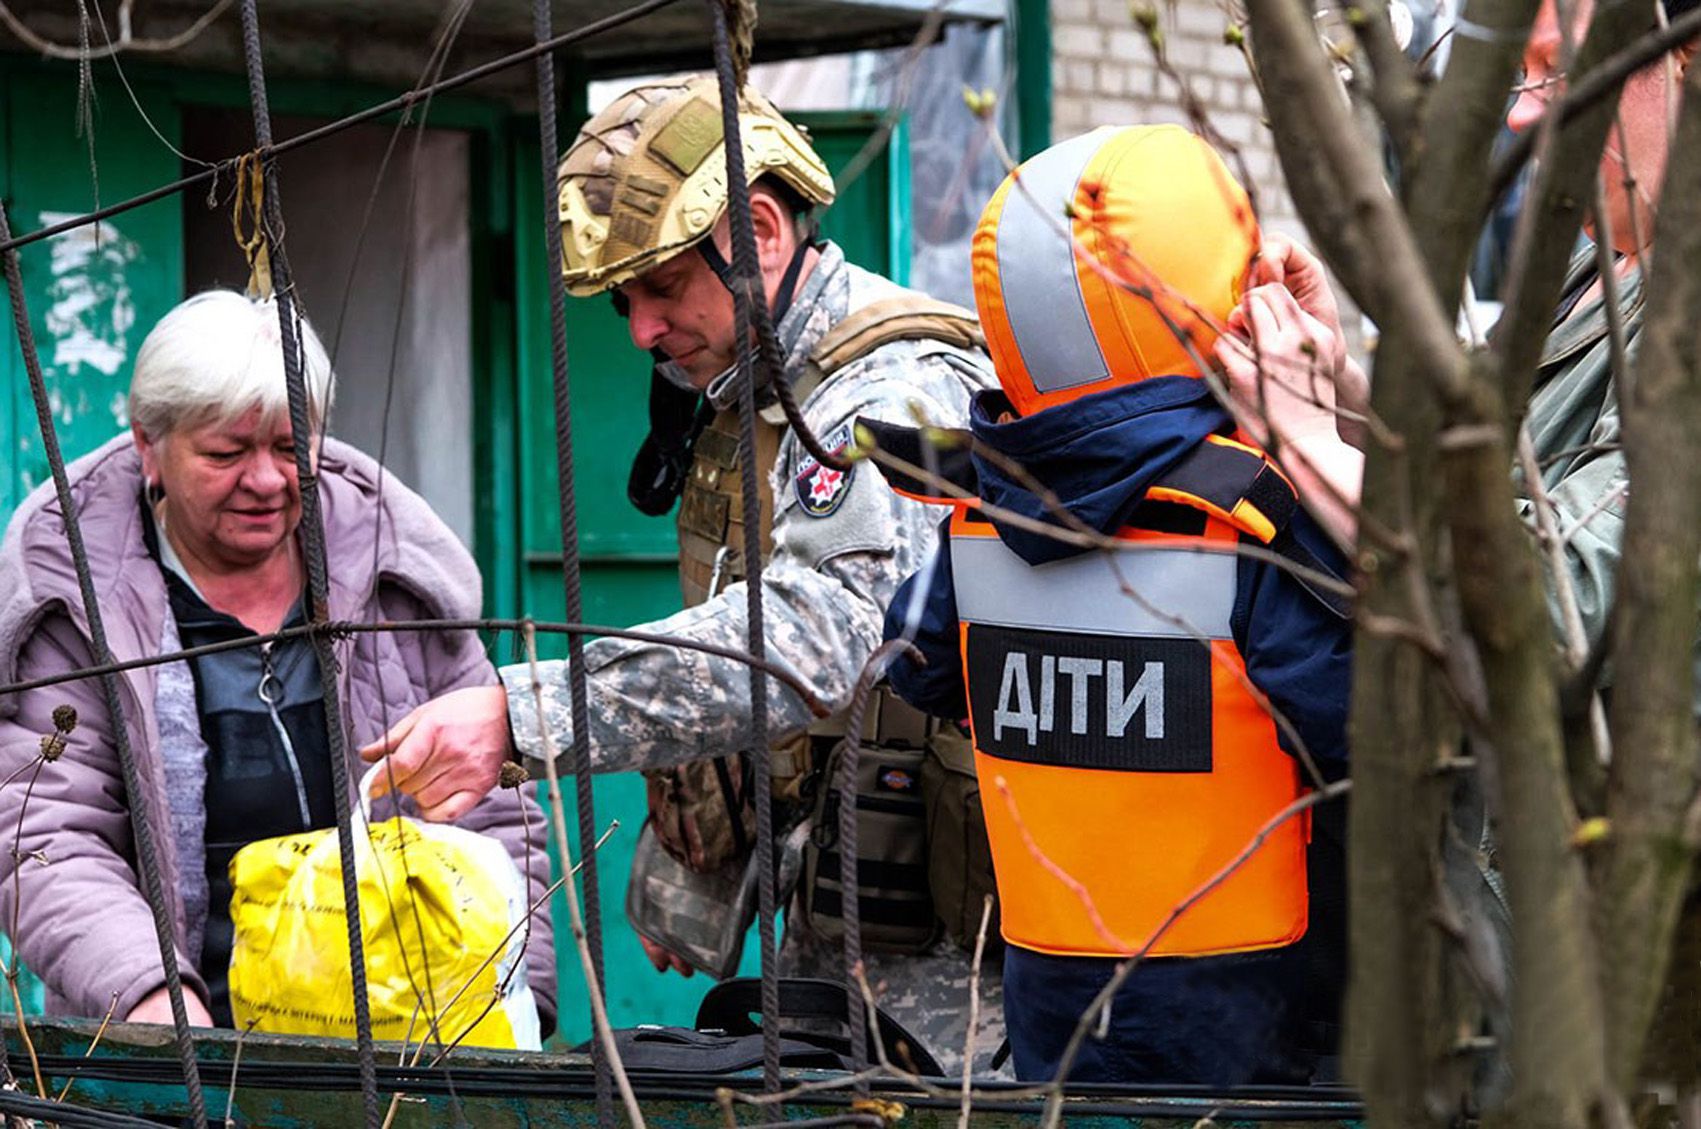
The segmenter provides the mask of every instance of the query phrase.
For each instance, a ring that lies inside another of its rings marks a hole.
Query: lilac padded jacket
[[[9,930],[17,901],[16,945],[25,962],[48,986],[48,1014],[120,1018],[164,980],[153,920],[141,888],[122,776],[99,680],[87,679],[0,697],[0,780],[35,760],[55,706],[73,705],[80,721],[62,758],[43,768],[24,809],[20,851],[0,850],[0,930]],[[481,581],[472,557],[424,501],[390,475],[379,482],[377,463],[345,443],[324,441],[318,476],[327,537],[330,613],[332,620],[471,618],[480,614]],[[87,624],[57,498],[50,483],[33,491],[13,515],[0,548],[0,684],[51,676],[91,664]],[[142,542],[140,459],[125,433],[68,467],[109,647],[119,661],[156,654],[169,603],[161,573]],[[422,702],[454,689],[495,682],[494,672],[474,632],[402,632],[361,635],[335,643],[352,779],[364,768],[354,752]],[[119,675],[122,714],[141,774],[142,793],[161,858],[178,965],[186,984],[206,998],[194,956],[188,953],[155,711],[156,668],[145,666]],[[458,823],[501,840],[530,883],[534,902],[549,883],[544,821],[534,799],[505,790],[492,793]],[[535,920],[527,960],[528,975],[547,1025],[555,1010],[555,962],[547,913]],[[16,832],[28,773],[0,791],[0,830],[9,841]]]

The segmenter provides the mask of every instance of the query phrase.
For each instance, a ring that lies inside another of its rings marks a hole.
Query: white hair
[[[287,414],[288,402],[276,300],[255,300],[233,290],[211,290],[193,296],[172,309],[149,332],[136,356],[129,394],[130,417],[148,439],[157,441],[181,426],[233,422],[258,407],[267,422]],[[334,398],[331,364],[321,340],[303,317],[297,320],[310,420],[315,429],[324,421]]]

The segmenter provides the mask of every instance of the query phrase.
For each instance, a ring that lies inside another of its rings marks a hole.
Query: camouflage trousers
[[[864,952],[866,976],[878,1006],[919,1039],[933,1055],[949,1078],[960,1076],[967,1042],[972,954],[943,939],[926,952],[915,954]],[[779,955],[780,975],[808,977],[844,982],[842,944],[824,939],[806,927],[800,914],[788,913]],[[1008,1061],[999,1072],[991,1069],[990,1060],[1004,1039],[1000,956],[996,951],[983,960],[979,986],[979,1013],[972,1051],[975,1074],[983,1076],[1013,1078]]]

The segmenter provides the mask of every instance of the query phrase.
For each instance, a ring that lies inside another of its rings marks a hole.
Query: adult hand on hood
[[[1307,506],[1344,548],[1356,538],[1356,514],[1363,474],[1363,455],[1343,439],[1338,429],[1337,388],[1338,370],[1331,368],[1327,358],[1327,326],[1301,308],[1299,301],[1282,285],[1268,284],[1251,289],[1229,318],[1229,331],[1218,339],[1214,352],[1224,368],[1234,409],[1244,431],[1258,444],[1273,449]]]
[[[1267,284],[1250,290],[1229,317],[1229,333],[1219,338],[1214,349],[1226,372],[1231,393],[1245,429],[1256,441],[1268,447],[1272,430],[1283,443],[1295,442],[1317,432],[1336,432],[1336,367],[1329,355],[1328,326],[1305,311],[1283,284]]]
[[[1323,360],[1331,373],[1338,371],[1347,359],[1347,345],[1336,300],[1321,261],[1304,246],[1283,235],[1271,233],[1266,235],[1251,267],[1248,283],[1250,290],[1273,284],[1285,288],[1301,310],[1320,324],[1323,335],[1319,340]]]
[[[414,798],[423,819],[448,823],[466,814],[498,784],[502,765],[510,759],[512,749],[505,690],[500,686],[469,687],[449,693],[415,708],[380,739],[360,749],[360,756],[369,763],[387,759],[386,770],[378,773],[371,793],[374,800],[394,790]]]

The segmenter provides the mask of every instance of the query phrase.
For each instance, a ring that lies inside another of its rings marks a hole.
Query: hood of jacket
[[[467,618],[480,614],[481,582],[471,558],[419,497],[391,475],[381,477],[377,462],[345,443],[327,438],[322,445],[318,477],[326,534],[331,619],[357,617],[380,579],[402,585],[440,618]],[[140,459],[127,433],[69,464],[66,471],[88,554],[91,578],[115,658],[136,658],[155,649],[167,607],[164,583],[146,550],[142,536]],[[19,647],[47,612],[62,607],[86,636],[89,630],[60,505],[51,481],[35,489],[13,514],[0,553],[0,683],[14,681]]]
[[[982,392],[972,403],[970,425],[975,438],[1014,466],[978,453],[974,457],[979,496],[990,504],[1051,525],[1066,527],[1054,509],[1057,503],[1077,520],[1105,535],[1121,529],[1152,483],[1211,433],[1231,433],[1234,423],[1203,381],[1192,377],[1163,376],[1121,386],[1004,423],[997,420],[1010,407],[1002,392]],[[1079,554],[1077,546],[993,519],[1002,541],[1031,565]],[[1019,466],[1033,481],[1029,483],[1012,472]],[[1035,492],[1035,484],[1055,497],[1055,502]]]

